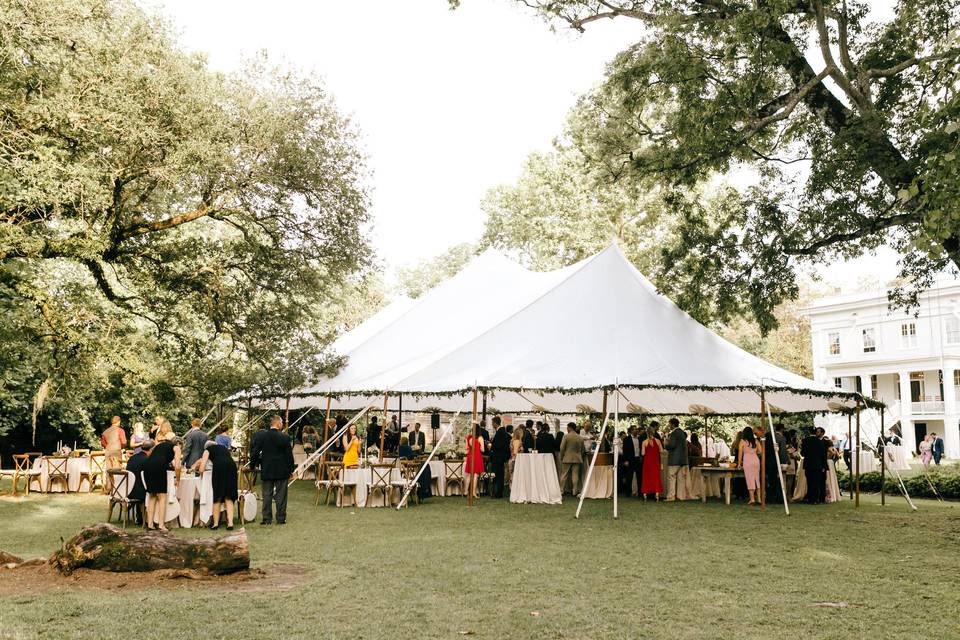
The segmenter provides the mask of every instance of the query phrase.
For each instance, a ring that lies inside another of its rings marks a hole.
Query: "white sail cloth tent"
[[[464,398],[476,388],[486,392],[489,405],[505,412],[572,413],[601,410],[600,390],[616,391],[623,413],[672,414],[759,414],[759,390],[764,389],[767,402],[779,413],[816,412],[855,407],[860,396],[817,383],[773,365],[734,346],[686,314],[658,291],[613,244],[603,251],[569,267],[549,272],[531,272],[493,250],[486,251],[456,275],[416,300],[401,299],[339,339],[333,347],[348,360],[338,375],[289,394],[289,409],[321,406],[330,396],[332,410],[380,406],[386,394],[390,410],[415,411],[432,407],[451,412],[464,407]],[[258,397],[252,403],[282,405],[285,399]]]

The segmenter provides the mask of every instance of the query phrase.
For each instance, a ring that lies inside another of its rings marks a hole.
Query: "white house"
[[[885,425],[900,423],[905,445],[915,450],[924,435],[934,432],[943,436],[947,457],[960,457],[960,406],[960,280],[943,280],[921,295],[919,308],[909,311],[890,308],[886,291],[820,299],[804,311],[810,319],[814,378],[818,381],[869,395],[886,403]],[[862,437],[873,442],[879,433],[877,414],[870,412],[862,417]],[[846,432],[846,419],[829,421],[828,430],[838,435],[840,431]]]

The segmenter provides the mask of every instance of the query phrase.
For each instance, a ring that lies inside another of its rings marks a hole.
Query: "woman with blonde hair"
[[[510,448],[511,456],[509,462],[509,473],[512,478],[517,455],[522,452],[523,444],[522,445],[524,430],[522,426],[514,429],[510,444]]]
[[[147,459],[143,465],[142,473],[147,494],[145,507],[147,529],[158,529],[165,532],[167,497],[167,472],[172,468],[175,474],[179,472],[181,457],[180,446],[172,432],[169,422],[165,421],[158,431],[158,436],[155,446],[151,449]]]
[[[155,438],[157,442],[164,441],[176,440],[176,435],[173,431],[172,426],[166,418],[162,418]]]

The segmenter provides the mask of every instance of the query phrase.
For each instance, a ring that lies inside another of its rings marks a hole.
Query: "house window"
[[[839,332],[829,332],[828,335],[828,351],[829,355],[840,355],[840,336]]]
[[[863,353],[871,353],[876,352],[876,339],[875,328],[871,327],[862,329],[862,335]]]
[[[835,377],[834,380],[834,386],[837,388],[841,388],[843,387],[842,378],[840,377]]]
[[[954,370],[953,379],[955,388],[956,388],[960,389],[960,369],[956,369],[958,370]]]
[[[954,315],[946,317],[945,326],[945,338],[946,344],[953,345],[960,344],[960,317]]]
[[[901,346],[904,348],[911,348],[917,346],[917,337],[916,322],[901,323]]]
[[[870,375],[870,396],[876,400],[878,396],[878,379],[877,375]]]

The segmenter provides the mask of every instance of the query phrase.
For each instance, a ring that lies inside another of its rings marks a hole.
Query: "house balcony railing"
[[[932,400],[928,401],[911,402],[911,409],[913,414],[931,415],[932,414],[943,414],[945,410],[945,403],[941,400]]]

